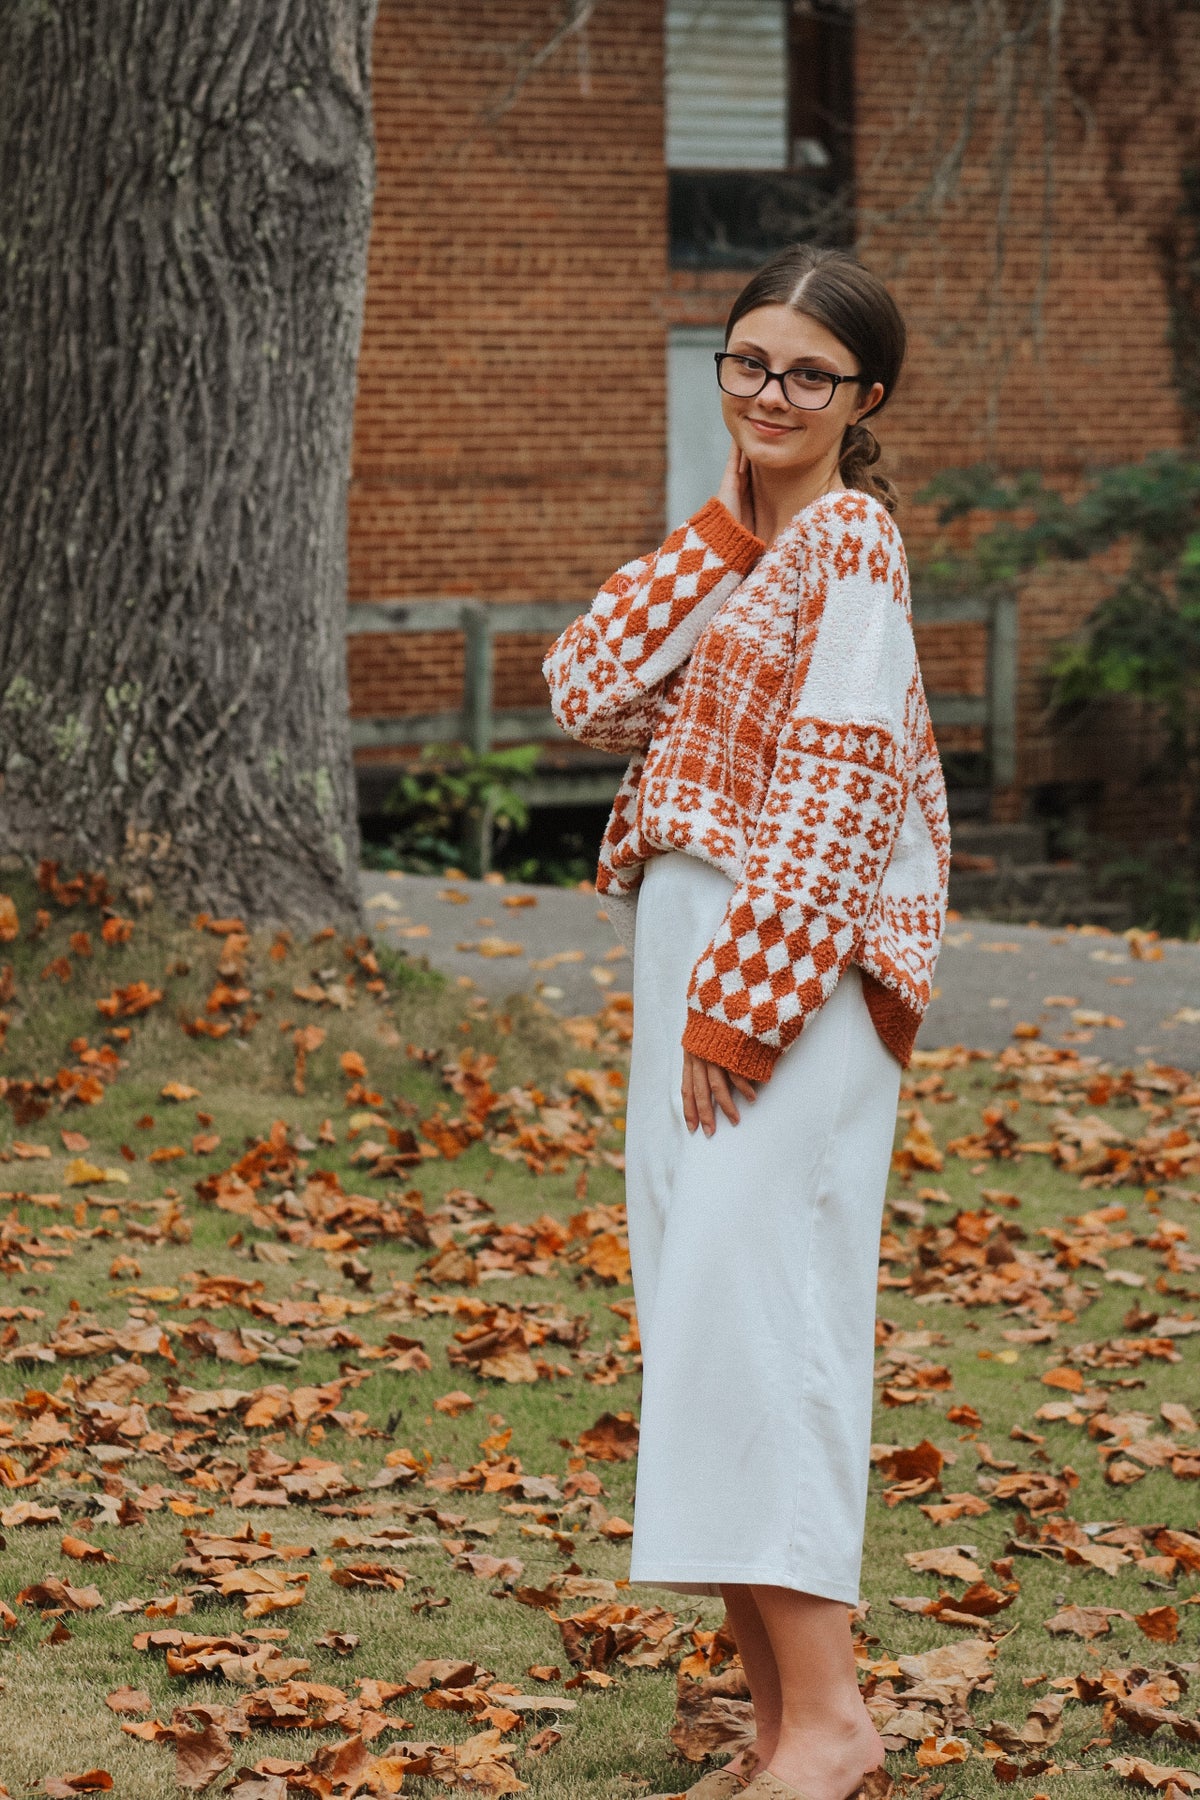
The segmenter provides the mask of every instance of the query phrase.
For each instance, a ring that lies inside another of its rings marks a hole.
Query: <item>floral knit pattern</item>
[[[888,511],[862,492],[844,489],[801,510],[768,550],[713,500],[651,556],[626,565],[550,650],[543,665],[563,730],[589,744],[633,753],[603,839],[597,883],[619,931],[650,855],[681,848],[723,870],[735,884],[724,918],[691,974],[684,1046],[714,1062],[760,1080],[830,994],[851,961],[862,968],[867,1005],[883,1040],[905,1065],[929,997],[945,914],[949,845],[944,784],[915,655],[906,559]]]

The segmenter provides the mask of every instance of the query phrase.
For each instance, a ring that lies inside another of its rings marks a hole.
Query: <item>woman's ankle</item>
[[[830,1789],[837,1800],[850,1792],[865,1773],[884,1762],[883,1744],[868,1719],[857,1721],[807,1715],[783,1723],[770,1757],[761,1765],[796,1786],[807,1772],[806,1791],[822,1800],[831,1800]]]
[[[760,1734],[733,1757],[727,1766],[735,1773],[748,1778],[752,1777],[767,1766],[778,1742],[778,1732],[770,1736]]]

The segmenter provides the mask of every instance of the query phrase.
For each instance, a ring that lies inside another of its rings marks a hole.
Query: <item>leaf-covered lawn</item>
[[[122,913],[99,884],[45,871],[40,889],[13,875],[0,906],[0,1272],[0,1779],[10,1792],[231,1793],[236,1800],[451,1791],[601,1798],[680,1790],[739,1743],[749,1707],[719,1601],[626,1586],[637,1436],[638,1346],[622,1206],[621,1148],[630,1015],[627,997],[563,1025],[526,999],[498,1008],[358,939],[249,936],[236,922]],[[1197,1709],[1200,1254],[1191,1248],[1200,1170],[1200,1079],[1172,1069],[1107,1070],[1098,1057],[1019,1038],[1000,1058],[925,1052],[906,1079],[882,1249],[875,1443],[858,1644],[864,1695],[889,1748],[888,1781],[919,1793],[1118,1794],[1130,1784],[1200,1788]]]

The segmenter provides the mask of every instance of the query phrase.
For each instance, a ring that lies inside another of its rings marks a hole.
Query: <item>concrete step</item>
[[[958,824],[970,821],[985,821],[989,818],[992,804],[992,794],[990,788],[983,787],[975,788],[953,786],[948,789],[948,808],[952,829]]]
[[[956,823],[951,820],[951,854],[956,857],[991,858],[998,864],[1009,865],[1042,864],[1046,857],[1046,834],[1041,826],[1030,823],[992,823],[981,821],[967,821]]]
[[[963,915],[1046,925],[1094,923],[1120,930],[1131,922],[1123,902],[1099,900],[1092,894],[1086,871],[1079,864],[1036,861],[1020,864],[998,862],[992,871],[950,869],[949,906]]]

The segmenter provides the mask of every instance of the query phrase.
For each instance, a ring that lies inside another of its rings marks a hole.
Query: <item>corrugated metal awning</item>
[[[668,167],[682,169],[780,169],[788,166],[787,0],[666,0],[666,159]]]

